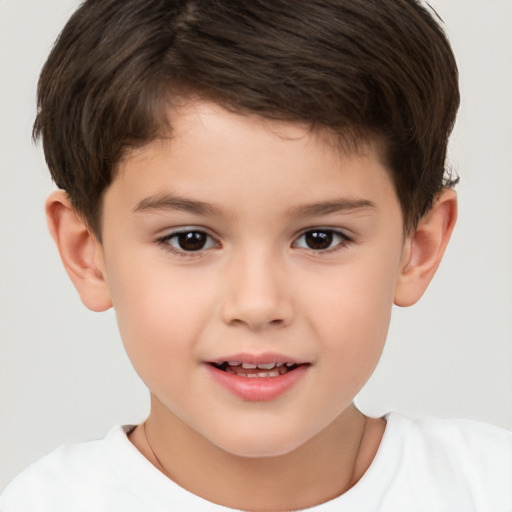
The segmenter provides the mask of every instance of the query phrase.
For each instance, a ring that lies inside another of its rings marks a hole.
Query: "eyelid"
[[[171,227],[161,230],[162,234],[160,238],[168,238],[172,236],[178,235],[182,233],[193,232],[202,232],[214,238],[216,237],[211,232],[211,230],[203,226],[197,225],[185,225],[183,226]]]

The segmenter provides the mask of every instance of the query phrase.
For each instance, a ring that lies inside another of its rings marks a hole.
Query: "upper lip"
[[[293,357],[281,354],[273,353],[252,354],[250,353],[240,353],[236,354],[233,354],[207,361],[207,362],[220,365],[226,362],[236,362],[250,364],[254,365],[269,364],[273,363],[277,364],[282,363],[291,363],[297,365],[305,363],[305,362]]]

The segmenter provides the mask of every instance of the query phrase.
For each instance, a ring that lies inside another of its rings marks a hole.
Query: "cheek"
[[[331,355],[325,364],[331,364],[340,370],[331,372],[333,379],[342,378],[349,382],[353,382],[356,387],[363,384],[373,371],[379,360],[386,338],[393,304],[394,290],[397,269],[396,258],[390,258],[388,264],[373,257],[342,269],[325,281],[324,289],[317,287],[310,296],[307,308],[312,311],[313,325],[318,339],[322,341],[324,350]],[[340,377],[339,371],[345,375]]]
[[[319,287],[318,280],[310,284],[307,310],[314,311],[314,316],[322,319],[321,324],[329,331],[345,336],[359,336],[367,339],[366,333],[387,330],[387,326],[393,301],[396,276],[396,266],[386,265],[375,265],[371,261],[361,261],[354,265],[348,265],[324,276],[323,283]]]
[[[184,366],[194,360],[194,349],[201,335],[202,320],[210,309],[212,301],[208,290],[201,289],[197,280],[187,279],[187,275],[171,272],[168,266],[156,264],[146,265],[134,258],[124,261],[117,260],[116,268],[109,274],[109,283],[120,332],[128,355],[137,371],[146,382],[153,373],[169,372],[171,366]]]

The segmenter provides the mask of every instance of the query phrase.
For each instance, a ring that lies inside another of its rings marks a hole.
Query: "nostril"
[[[242,318],[233,318],[228,321],[231,326],[245,326],[252,330],[255,330],[270,326],[277,327],[283,326],[287,323],[284,319],[280,318],[269,319],[263,315],[259,316],[255,314],[247,314],[240,317]]]

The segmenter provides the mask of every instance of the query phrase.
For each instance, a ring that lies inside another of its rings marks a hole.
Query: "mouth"
[[[286,395],[307,375],[312,364],[308,362],[301,362],[284,355],[266,353],[264,354],[244,354],[225,356],[227,358],[207,362],[205,365],[214,381],[219,384],[230,393],[245,401],[271,401]]]
[[[260,363],[256,364],[237,361],[224,361],[219,363],[215,362],[208,363],[215,368],[224,372],[242,377],[251,378],[270,378],[279,377],[295,370],[300,366],[304,365],[291,362],[282,362]]]

